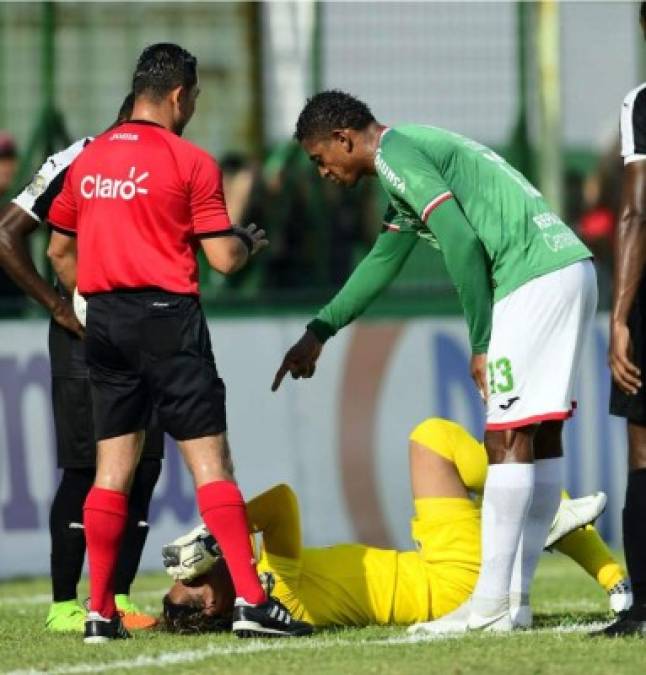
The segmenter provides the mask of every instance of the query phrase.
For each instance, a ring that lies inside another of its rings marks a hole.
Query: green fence
[[[267,6],[260,3],[131,2],[127,3],[0,3],[0,127],[10,130],[18,140],[22,158],[14,188],[20,187],[47,154],[72,138],[95,134],[110,124],[129,85],[129,77],[137,55],[146,44],[166,40],[178,42],[199,56],[201,89],[198,113],[186,132],[188,137],[214,153],[225,167],[228,186],[237,193],[229,202],[242,221],[260,221],[270,234],[271,248],[248,270],[227,281],[204,267],[202,273],[205,302],[217,312],[309,311],[334,291],[369,247],[380,226],[384,195],[370,180],[357,191],[343,191],[320,181],[300,150],[286,139],[277,143],[267,137],[265,116],[272,98],[285,93],[267,90],[263,59],[263,43]],[[509,45],[513,120],[505,139],[496,141],[495,149],[554,194],[558,203],[563,169],[573,185],[594,168],[597,153],[589,148],[570,148],[561,155],[559,137],[558,71],[549,71],[558,29],[558,5],[547,1],[507,5],[505,26],[498,35],[483,34],[480,39],[502,41]],[[376,307],[377,312],[452,312],[458,307],[439,254],[419,245],[387,298]],[[316,25],[311,37],[312,88],[331,84],[329,49],[335,48],[332,12],[343,8],[325,3],[316,6]],[[390,25],[378,17],[393,8],[377,3],[369,10],[375,19],[356,40],[396,58],[397,49],[423,48],[423,32],[412,37],[394,32],[374,35]],[[455,20],[455,2],[427,6],[425,15],[450,27]],[[578,188],[563,193],[562,211],[574,221],[580,208]],[[478,34],[482,7],[464,3],[463,25]],[[43,255],[46,233],[34,240],[34,255],[41,269],[48,270]],[[540,115],[541,144],[531,144],[531,113]],[[472,115],[488,114],[486,95],[480,102],[475,92]],[[466,41],[457,52],[467,64],[475,53]],[[286,39],[305,39],[291,30],[287,13]],[[472,63],[482,74],[496,64]],[[452,77],[450,64],[442,64],[446,78]],[[13,309],[34,311],[20,301]],[[405,15],[407,4],[396,4]],[[495,72],[490,72],[488,82],[495,82]]]

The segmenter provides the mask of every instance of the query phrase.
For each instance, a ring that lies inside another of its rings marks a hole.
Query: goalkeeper
[[[247,502],[250,531],[262,534],[262,548],[258,569],[262,579],[273,584],[272,593],[298,618],[316,626],[388,624],[407,625],[441,617],[459,607],[471,594],[480,569],[480,504],[487,468],[485,448],[458,424],[443,419],[427,419],[415,428],[410,435],[411,482],[415,511],[411,527],[417,551],[385,550],[357,544],[344,544],[320,548],[303,548],[297,497],[288,485],[279,485]],[[195,542],[199,529],[164,548],[165,566],[177,580],[164,599],[164,617],[167,628],[181,633],[228,628],[235,595],[223,558],[217,556],[217,545],[207,532]],[[590,523],[598,516],[606,502],[603,494],[576,500],[563,499],[547,541],[583,567],[610,594],[611,608],[618,612],[630,606],[631,598],[626,575]],[[528,600],[525,589],[512,587],[511,602],[518,625],[527,625]]]

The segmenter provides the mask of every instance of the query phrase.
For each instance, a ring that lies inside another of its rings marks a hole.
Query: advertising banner
[[[314,378],[305,382],[286,379],[278,392],[272,394],[269,387],[286,349],[302,334],[303,319],[262,319],[210,320],[210,327],[218,368],[227,386],[228,425],[237,478],[245,495],[250,497],[278,482],[288,482],[299,495],[305,544],[320,545],[355,540],[382,546],[410,547],[409,522],[412,507],[408,475],[407,436],[413,427],[427,417],[438,416],[458,421],[480,438],[484,422],[483,405],[471,381],[468,368],[469,352],[465,326],[459,317],[360,322],[344,330],[325,346]],[[46,322],[42,321],[0,322],[0,577],[48,572],[49,563],[48,510],[58,482],[51,404]],[[607,511],[599,522],[602,533],[614,545],[620,545],[620,519],[625,481],[625,424],[607,414],[610,375],[606,364],[607,316],[600,316],[584,354],[579,389],[579,406],[574,420],[566,425],[566,483],[574,497],[602,489],[610,495]],[[147,569],[160,568],[160,546],[192,527],[197,521],[192,485],[173,441],[167,438],[163,472],[154,496],[150,518],[151,532],[141,567]]]

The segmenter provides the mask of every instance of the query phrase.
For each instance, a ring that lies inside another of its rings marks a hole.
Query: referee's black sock
[[[634,603],[630,618],[646,621],[646,538],[644,534],[646,521],[646,469],[639,469],[629,472],[623,516],[623,530],[624,546],[627,566],[633,589]]]
[[[128,519],[118,558],[114,584],[115,594],[129,594],[131,585],[137,573],[149,529],[147,520],[149,507],[153,492],[161,471],[161,460],[142,458],[137,468],[130,493]]]
[[[83,524],[83,505],[88,492],[94,482],[95,468],[64,469],[59,486],[52,504],[50,514],[51,556],[50,563],[52,585],[53,601],[58,602],[75,599],[77,595],[77,586],[81,575],[86,548]]]

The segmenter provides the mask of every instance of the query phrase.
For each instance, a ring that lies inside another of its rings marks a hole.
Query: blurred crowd
[[[620,152],[620,141],[618,135],[601,156],[595,170],[581,179],[576,195],[572,222],[577,224],[580,235],[594,254],[598,277],[600,294],[600,308],[609,308],[611,304],[614,232],[619,215],[623,162]]]
[[[355,265],[368,250],[379,230],[382,204],[379,187],[368,180],[352,191],[317,178],[315,168],[295,142],[289,141],[278,145],[262,160],[236,153],[229,153],[218,158],[223,172],[225,194],[232,222],[242,224],[255,223],[267,230],[271,246],[252,266],[228,279],[221,277],[204,265],[202,282],[206,301],[229,302],[254,301],[260,298],[268,304],[295,303],[325,298],[342,285]],[[566,217],[595,254],[600,286],[600,306],[607,309],[610,299],[613,239],[619,204],[622,166],[617,139],[600,159],[595,170],[586,175],[571,173],[566,176],[567,190]],[[7,131],[0,131],[0,202],[7,201],[18,188],[14,183],[19,165],[19,152],[13,137]],[[0,269],[0,316],[20,312],[25,306],[22,294]]]
[[[304,300],[316,289],[327,293],[341,286],[357,262],[367,251],[377,232],[379,221],[372,184],[351,190],[320,180],[312,164],[296,143],[287,142],[275,148],[262,163],[239,154],[228,154],[219,159],[223,174],[226,200],[232,222],[241,224],[256,223],[268,231],[271,246],[252,266],[223,283],[235,287],[249,298],[261,291],[271,300],[278,301],[286,295],[292,301]]]

